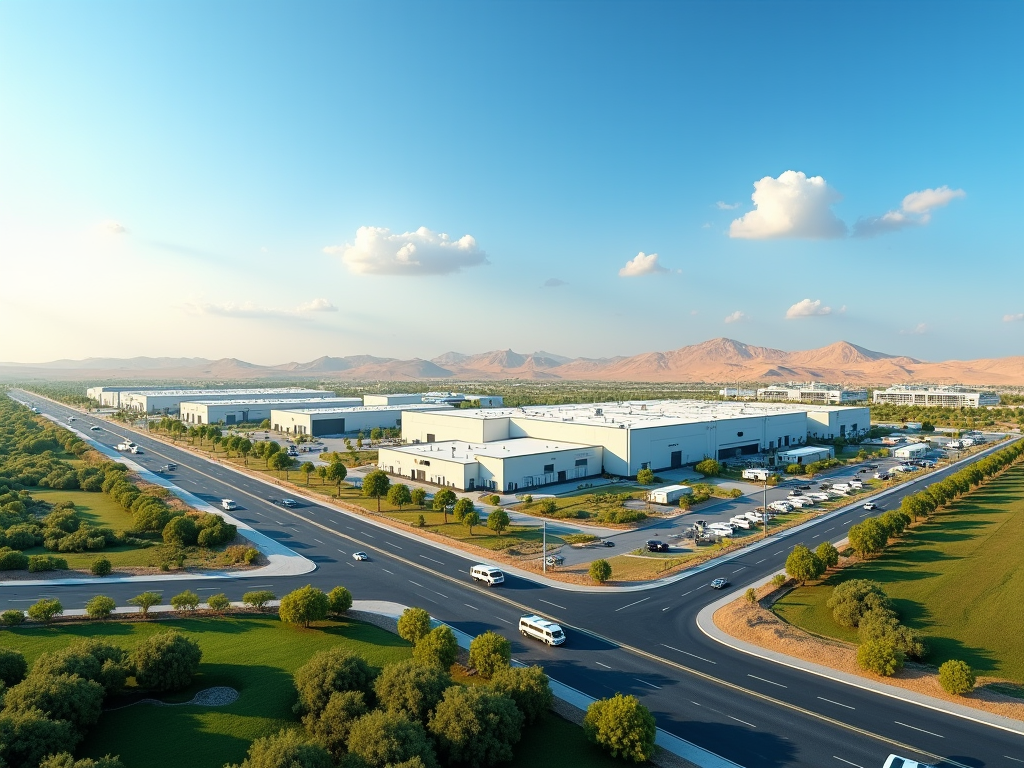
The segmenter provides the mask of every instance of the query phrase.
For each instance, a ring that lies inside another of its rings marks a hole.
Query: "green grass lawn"
[[[816,634],[856,642],[856,634],[835,624],[825,604],[833,586],[843,579],[862,578],[880,582],[893,599],[903,622],[925,636],[931,650],[927,662],[936,665],[950,659],[962,659],[978,672],[1024,684],[1024,648],[1018,628],[1024,627],[1024,476],[1024,466],[1018,465],[911,531],[877,558],[848,567],[820,585],[798,588],[774,605],[781,618]]]
[[[200,689],[221,685],[237,688],[240,698],[230,706],[214,708],[188,706],[168,707],[140,704],[105,712],[78,750],[78,756],[98,757],[118,753],[127,768],[217,768],[243,759],[251,741],[285,727],[300,727],[290,709],[295,699],[291,675],[318,650],[342,644],[378,667],[411,657],[411,646],[394,635],[362,622],[326,622],[309,630],[282,623],[274,615],[171,620],[148,623],[97,623],[9,629],[0,632],[0,646],[21,650],[30,663],[42,652],[59,648],[83,637],[102,637],[129,649],[146,637],[173,627],[197,639],[203,650],[203,662],[190,689],[164,698],[168,701],[188,701]],[[617,763],[585,741],[581,728],[550,714],[525,731],[511,766],[527,768],[563,768],[567,765],[609,768]],[[107,702],[112,708],[131,700],[131,690],[124,701]]]
[[[131,515],[127,512],[108,495],[104,493],[78,490],[59,490],[39,488],[31,488],[30,492],[33,498],[53,504],[62,501],[70,500],[74,503],[77,511],[86,521],[95,526],[107,527],[117,530],[129,529],[132,524]]]

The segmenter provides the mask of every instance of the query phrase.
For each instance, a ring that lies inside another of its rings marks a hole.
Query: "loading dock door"
[[[557,473],[558,482],[565,482],[567,478],[567,476],[566,471],[562,470]]]
[[[312,420],[312,432],[313,436],[336,434],[345,434],[345,418],[335,418],[333,419],[316,419]]]
[[[674,469],[682,467],[682,451],[673,451],[670,455],[670,468]]]
[[[755,442],[750,444],[719,449],[717,459],[722,460],[732,458],[736,456],[754,454],[759,453],[759,444]]]

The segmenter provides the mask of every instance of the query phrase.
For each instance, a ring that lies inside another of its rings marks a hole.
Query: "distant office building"
[[[723,397],[742,398],[755,398],[757,395],[757,391],[753,389],[739,388],[733,388],[727,387],[719,390],[719,396]]]
[[[883,390],[875,390],[872,402],[879,404],[909,405],[930,407],[973,408],[998,405],[1001,399],[998,394],[973,390],[958,386],[904,385],[895,385]]]
[[[272,429],[287,433],[314,436],[338,436],[370,431],[375,428],[401,428],[403,421],[403,415],[415,411],[428,411],[451,410],[450,406],[434,404],[399,404],[379,406],[361,406],[315,409],[308,408],[272,409],[270,417]]]
[[[292,408],[317,409],[360,406],[363,402],[358,398],[342,398],[334,397],[314,398],[302,396],[279,399],[253,398],[241,398],[234,400],[209,400],[185,401],[180,404],[180,420],[190,424],[209,424],[222,423],[226,425],[245,423],[259,423],[271,417],[272,410]]]
[[[775,385],[758,389],[756,395],[758,400],[767,401],[793,401],[823,404],[838,405],[868,401],[868,391],[864,389],[850,390],[823,384],[814,383],[805,385]]]
[[[191,401],[223,401],[249,399],[294,399],[298,397],[321,398],[335,398],[334,392],[313,389],[293,388],[227,389],[172,389],[163,388],[156,390],[137,390],[120,393],[120,407],[150,414],[178,414],[182,402]]]

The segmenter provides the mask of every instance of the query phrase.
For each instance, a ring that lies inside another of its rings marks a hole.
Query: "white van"
[[[519,629],[522,635],[535,638],[544,642],[550,646],[565,643],[565,636],[560,626],[535,615],[522,616],[519,623]]]
[[[931,765],[900,757],[896,755],[890,754],[882,768],[932,768]]]
[[[504,576],[502,571],[496,567],[482,564],[478,564],[473,566],[470,571],[471,576],[474,581],[482,581],[489,586],[504,583]]]
[[[239,507],[236,502],[230,499],[222,499],[221,502],[222,509],[228,511],[235,510]]]

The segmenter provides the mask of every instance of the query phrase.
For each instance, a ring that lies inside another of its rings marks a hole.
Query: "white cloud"
[[[647,254],[639,252],[636,257],[626,262],[625,266],[618,271],[619,277],[633,277],[651,274],[668,272],[669,270],[659,264],[659,257],[657,253]]]
[[[338,308],[325,298],[316,298],[308,302],[297,307],[295,311],[299,313],[308,312],[337,312]]]
[[[805,298],[791,306],[787,311],[785,315],[787,319],[792,319],[804,317],[831,315],[832,311],[831,307],[822,305],[821,300],[812,300]]]
[[[690,311],[690,315],[693,316],[695,316],[699,314],[699,311],[695,309],[694,309]]]
[[[923,335],[927,333],[929,329],[925,323],[918,323],[913,329],[907,330],[900,330],[900,335]]]
[[[714,205],[720,210],[733,210],[739,207],[740,203],[736,203],[728,204],[723,201],[719,201]]]
[[[802,172],[787,170],[776,179],[768,176],[754,183],[755,190],[751,197],[756,208],[730,224],[730,237],[750,239],[793,238],[819,239],[844,237],[847,227],[835,214],[830,207],[842,198],[821,176],[808,177]]]
[[[118,222],[111,220],[102,222],[101,226],[106,232],[117,235],[120,234],[124,234],[128,232],[127,228]]]
[[[730,324],[744,321],[749,319],[747,314],[739,310],[737,310],[730,314],[723,319],[726,324]]]
[[[454,273],[465,267],[472,267],[488,263],[485,253],[478,247],[475,239],[468,234],[454,241],[446,233],[436,233],[423,226],[414,232],[392,233],[389,228],[364,226],[357,230],[354,243],[324,247],[323,252],[340,256],[341,260],[350,271],[357,274],[401,275],[436,275]]]
[[[870,237],[897,231],[906,228],[926,225],[930,221],[932,209],[945,206],[955,199],[966,197],[966,193],[961,189],[950,189],[947,185],[934,189],[927,189],[911,193],[905,196],[899,210],[891,210],[879,217],[870,217],[858,219],[854,226],[853,233],[854,237]]]
[[[187,310],[192,314],[242,318],[254,318],[261,319],[270,318],[306,320],[309,313],[320,312],[337,312],[338,308],[325,298],[316,298],[291,309],[282,309],[262,306],[250,301],[239,303],[230,302],[219,304],[207,302],[193,302],[186,305]]]
[[[1016,313],[1014,314],[1005,314],[1003,317],[1003,322],[1019,322],[1024,321],[1024,313]]]
[[[567,282],[557,278],[549,278],[543,283],[543,287],[550,288],[555,288],[564,286],[569,284]]]
[[[705,222],[702,226],[703,229],[711,229],[713,225],[709,222]]]

